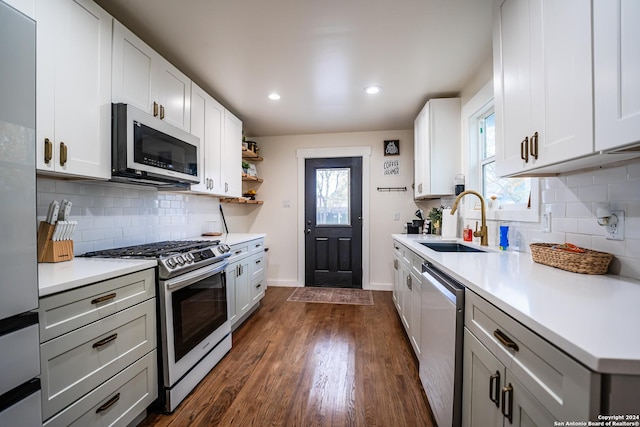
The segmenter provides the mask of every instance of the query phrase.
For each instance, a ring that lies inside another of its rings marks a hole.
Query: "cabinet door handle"
[[[226,183],[225,181],[225,193],[228,192],[228,187],[229,189],[228,185],[227,181]]]
[[[407,287],[410,289],[408,290],[412,290],[412,280],[411,276],[407,276]]]
[[[394,263],[393,263],[395,271],[396,270],[398,270],[398,260],[396,259],[394,259]]]
[[[44,152],[44,161],[47,165],[50,162],[53,156],[53,145],[52,141],[47,138],[45,138],[44,143],[45,141]]]
[[[502,345],[515,351],[519,351],[519,346],[503,332],[501,330],[497,329],[496,329],[493,334],[498,340]]]
[[[495,403],[496,407],[500,408],[500,374],[498,370],[494,374],[490,376],[489,387],[489,396],[491,401]]]
[[[97,342],[92,345],[93,348],[98,348],[103,346],[110,342],[115,340],[117,337],[117,333],[103,339]]]
[[[116,293],[112,293],[93,299],[91,302],[91,304],[98,304],[115,298],[117,294]]]
[[[538,158],[538,132],[535,132],[530,141],[530,153],[533,158],[536,159]]]
[[[513,387],[511,383],[509,383],[508,386],[502,388],[502,407],[501,411],[504,417],[508,419],[509,423],[513,423],[513,398],[514,400],[513,391]]]
[[[160,105],[160,119],[163,120],[164,120],[165,116],[165,107],[162,105]]]
[[[60,142],[60,166],[65,166],[67,159],[68,151],[67,153],[68,147],[63,143],[65,142]]]
[[[528,144],[529,146],[529,140],[528,135],[521,143],[520,152],[521,150],[521,159],[525,161],[525,163],[528,163],[529,157],[529,149]]]
[[[98,408],[96,410],[96,414],[98,414],[105,411],[115,404],[120,398],[120,393],[117,393],[117,394],[102,405]]]
[[[155,117],[159,116],[158,115],[159,104],[158,103],[154,101],[153,106],[153,116]]]

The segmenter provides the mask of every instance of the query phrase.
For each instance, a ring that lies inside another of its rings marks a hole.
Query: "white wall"
[[[249,232],[267,233],[266,245],[269,249],[269,284],[283,286],[303,286],[298,281],[298,252],[305,249],[298,247],[298,233],[302,231],[304,225],[298,224],[298,211],[301,201],[297,199],[299,182],[298,177],[296,150],[300,148],[314,148],[370,146],[372,151],[370,162],[370,279],[369,288],[391,290],[393,281],[392,246],[391,233],[404,233],[404,224],[413,219],[417,206],[412,197],[413,169],[413,130],[348,133],[251,138],[258,143],[264,161],[257,163],[258,174],[265,182],[257,186],[258,198],[266,202],[258,207],[224,205],[225,215],[230,226],[245,226]],[[383,140],[400,139],[400,156],[383,156]],[[383,162],[390,159],[400,159],[400,176],[383,176]],[[407,187],[407,192],[379,192],[376,187]],[[394,218],[396,211],[400,218],[397,222]],[[290,207],[285,207],[288,201]]]

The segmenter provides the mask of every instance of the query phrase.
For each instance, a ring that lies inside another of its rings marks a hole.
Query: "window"
[[[500,178],[496,176],[496,150],[498,150],[496,137],[497,131],[493,99],[493,82],[489,81],[462,107],[462,117],[464,125],[463,139],[465,143],[466,154],[467,188],[477,190],[492,205],[487,207],[487,217],[492,220],[509,221],[539,222],[539,187],[537,178]],[[465,206],[464,214],[467,219],[480,219],[479,203],[474,202]]]
[[[492,106],[488,111],[478,117],[478,137],[480,158],[479,159],[481,174],[482,193],[486,200],[494,200],[501,209],[524,209],[529,205],[529,201],[531,190],[531,178],[501,178],[496,176],[495,165],[495,115]]]
[[[328,225],[343,224],[348,225],[350,222],[350,168],[332,168],[330,169],[316,169],[316,221],[317,225]]]

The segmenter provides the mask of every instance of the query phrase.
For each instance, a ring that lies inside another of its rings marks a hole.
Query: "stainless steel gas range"
[[[87,253],[83,257],[135,258],[152,258],[158,261],[157,273],[159,336],[161,360],[159,364],[161,384],[159,396],[165,412],[173,412],[179,404],[231,348],[231,328],[228,316],[229,310],[225,271],[230,253],[230,247],[217,241],[198,240],[194,241],[168,241]]]

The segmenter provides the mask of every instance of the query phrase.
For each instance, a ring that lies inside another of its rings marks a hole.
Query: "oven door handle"
[[[168,290],[176,290],[188,286],[201,280],[219,273],[225,270],[228,264],[228,261],[223,261],[212,265],[215,267],[211,269],[205,268],[193,271],[185,274],[166,281],[164,282],[165,286]]]

